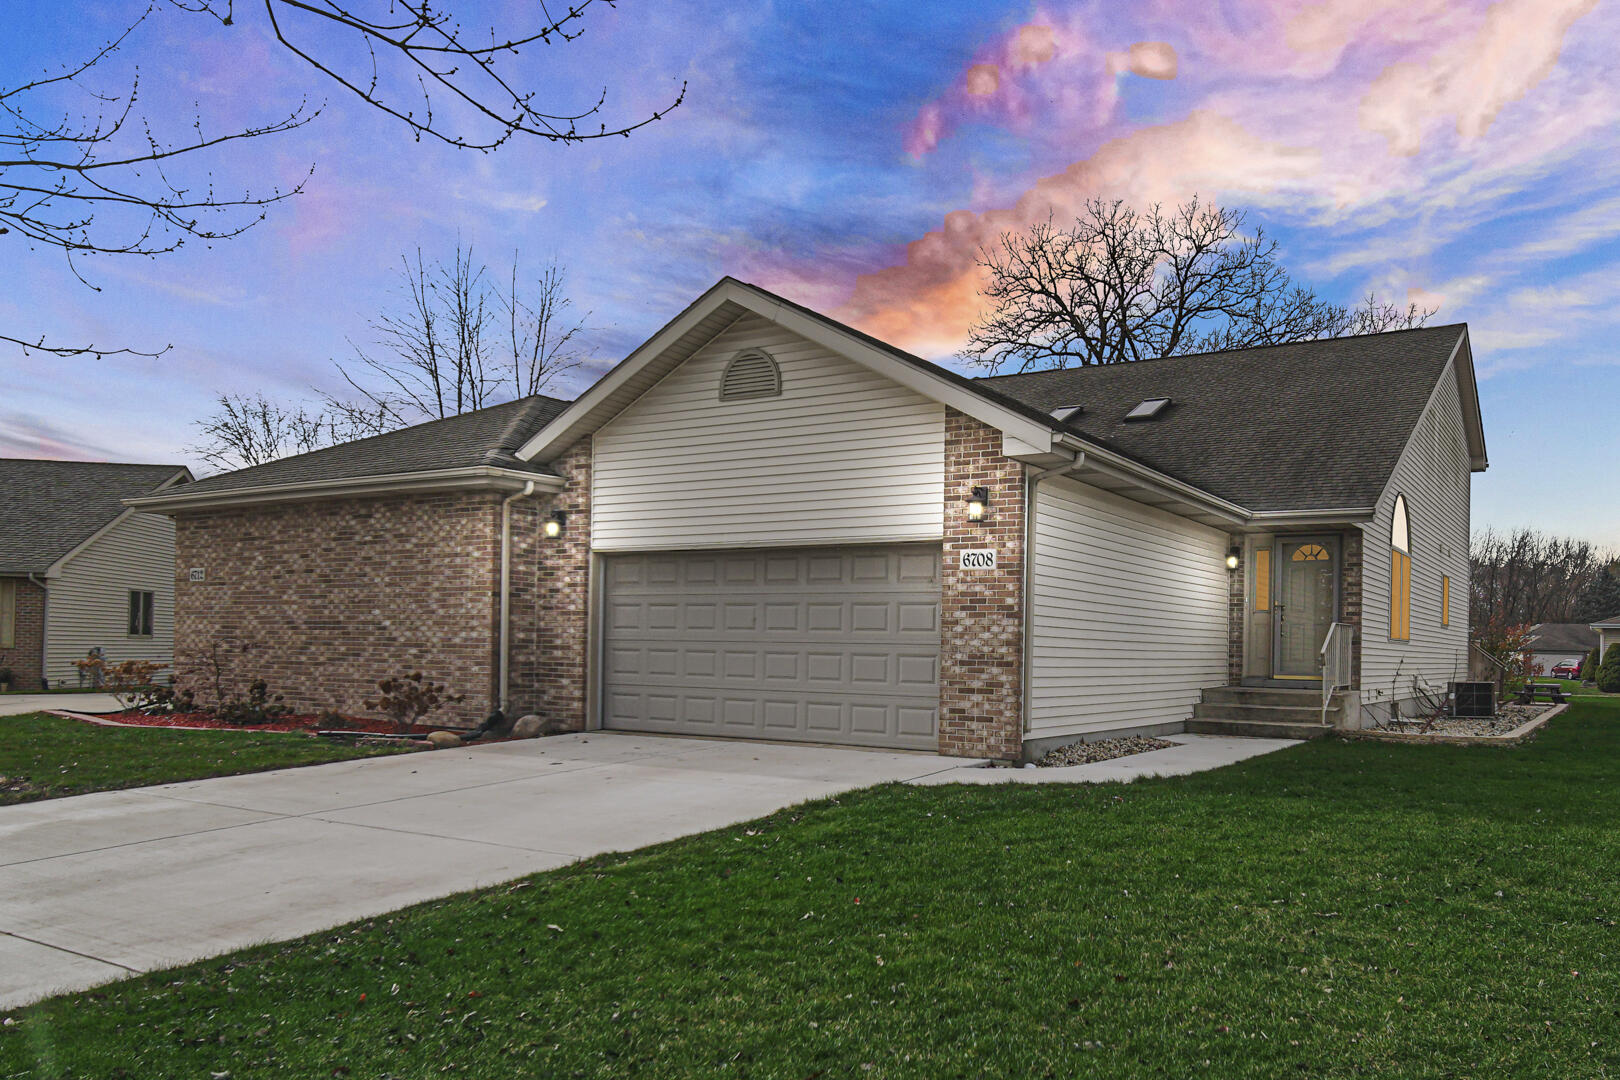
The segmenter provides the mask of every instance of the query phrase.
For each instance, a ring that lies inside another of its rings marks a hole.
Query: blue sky
[[[160,131],[181,135],[196,114],[211,128],[270,118],[308,96],[325,108],[314,124],[216,159],[221,185],[293,183],[313,164],[306,190],[241,238],[153,259],[92,259],[80,267],[99,292],[76,281],[57,252],[4,245],[0,316],[9,332],[173,349],[158,359],[68,360],[1,350],[0,454],[192,462],[184,450],[217,393],[258,391],[291,400],[338,387],[332,364],[367,339],[366,320],[390,301],[399,256],[420,246],[431,258],[467,241],[491,262],[561,260],[590,325],[594,363],[564,389],[576,391],[726,272],[761,283],[930,357],[947,360],[976,311],[971,255],[981,241],[1096,195],[1169,203],[1194,193],[1245,209],[1282,242],[1285,265],[1328,295],[1349,300],[1372,289],[1388,299],[1439,305],[1438,322],[1470,322],[1493,467],[1475,481],[1475,525],[1531,525],[1620,547],[1620,423],[1620,265],[1620,17],[1614,0],[1502,0],[1494,5],[1418,0],[1233,0],[1147,3],[874,4],[828,10],[810,5],[627,4],[590,12],[577,43],[526,52],[515,73],[558,102],[589,104],[606,79],[609,115],[637,119],[690,86],[683,106],[633,137],[570,147],[515,143],[486,156],[413,141],[402,127],[354,102],[277,47],[253,4],[230,26],[164,8],[137,31],[111,72],[141,71],[143,107]],[[44,0],[12,0],[0,52],[3,85],[97,45],[140,9],[121,0],[82,7],[70,24]],[[526,4],[469,6],[466,23],[509,22]]]

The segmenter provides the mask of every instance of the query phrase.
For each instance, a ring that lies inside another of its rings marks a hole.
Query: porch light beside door
[[[968,521],[976,523],[985,521],[988,512],[989,498],[988,488],[984,486],[974,486],[971,490],[966,506],[966,512]]]
[[[542,527],[544,536],[549,539],[555,539],[561,536],[566,526],[566,512],[559,510],[554,510],[545,520]]]
[[[1236,571],[1240,565],[1241,559],[1241,552],[1238,546],[1234,546],[1229,549],[1225,559],[1225,565],[1229,571]]]

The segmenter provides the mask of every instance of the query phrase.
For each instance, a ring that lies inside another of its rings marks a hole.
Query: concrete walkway
[[[113,712],[121,708],[110,694],[90,692],[67,694],[10,694],[0,695],[0,716],[15,715],[61,709],[90,713]]]
[[[933,755],[595,732],[530,741],[347,762],[0,807],[0,1009],[264,942],[288,939],[440,896],[561,866],[600,853],[636,848],[751,819],[800,802],[879,783],[1091,782],[1206,770],[1292,743],[1174,735],[1178,748],[1069,769],[986,769],[981,763]]]

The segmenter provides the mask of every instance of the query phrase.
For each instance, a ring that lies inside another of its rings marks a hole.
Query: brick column
[[[1359,689],[1360,685],[1362,643],[1364,635],[1362,615],[1363,541],[1360,530],[1351,530],[1342,535],[1342,564],[1341,605],[1340,620],[1356,628],[1352,652],[1351,687]]]
[[[1248,569],[1245,544],[1241,535],[1230,534],[1227,543],[1229,551],[1234,548],[1239,551],[1240,564],[1236,570],[1229,572],[1229,604],[1228,685],[1241,686],[1244,667],[1244,648],[1247,614],[1247,597],[1246,576]]]
[[[1025,521],[1025,478],[1023,465],[1001,455],[1001,432],[948,408],[945,422],[944,546],[942,581],[939,753],[958,756],[1016,759],[1021,754],[1022,726],[1024,622],[1023,597]],[[989,511],[986,522],[971,523],[966,520],[966,500],[973,486],[989,488]],[[996,570],[962,570],[960,552],[991,547],[998,553]]]
[[[523,593],[512,595],[511,707],[515,716],[533,711],[558,730],[578,731],[586,729],[589,670],[589,592],[591,513],[591,442],[586,438],[566,452],[552,467],[565,478],[564,489],[551,499],[526,501],[521,530],[514,514],[514,584],[523,581]],[[548,540],[541,531],[545,520],[556,509],[568,515],[562,537]]]
[[[34,691],[42,689],[43,637],[44,633],[45,591],[25,577],[11,578],[15,585],[15,617],[13,647],[0,648],[0,666],[12,669],[12,689]]]

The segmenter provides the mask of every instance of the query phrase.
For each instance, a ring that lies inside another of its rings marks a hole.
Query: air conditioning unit
[[[1453,682],[1449,684],[1452,708],[1451,713],[1454,717],[1465,718],[1489,718],[1495,716],[1495,684],[1486,680],[1482,682]]]

